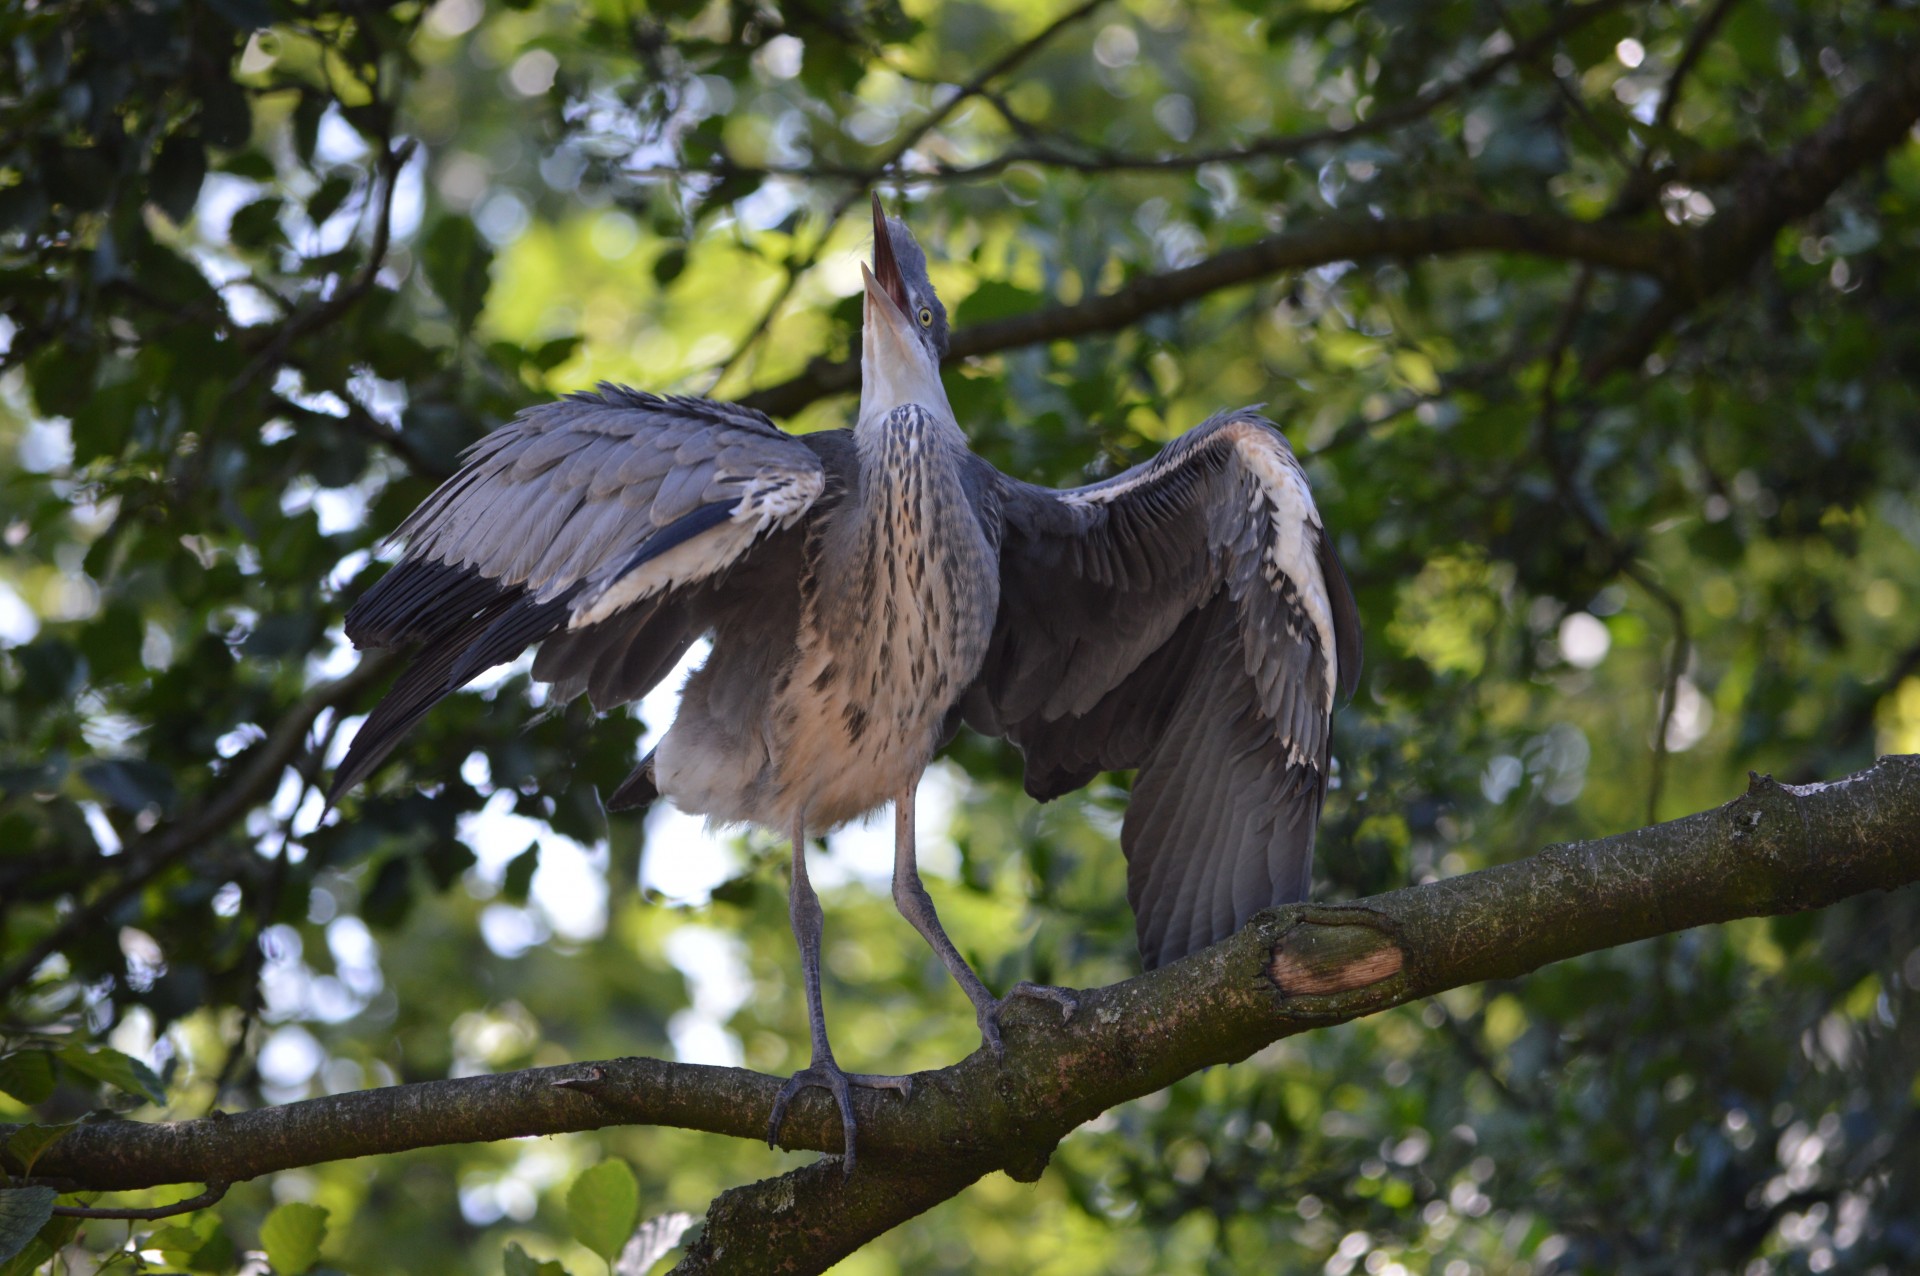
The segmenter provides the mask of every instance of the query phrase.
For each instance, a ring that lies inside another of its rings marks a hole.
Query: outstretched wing
[[[697,635],[681,601],[799,520],[822,494],[826,476],[818,450],[749,409],[695,398],[657,396],[603,383],[599,390],[530,409],[471,447],[461,470],[434,492],[394,533],[406,546],[404,557],[347,612],[345,632],[359,648],[420,645],[419,655],[361,727],[333,782],[335,796],[363,780],[436,701],[536,641],[547,639],[534,671],[565,698],[588,690],[599,709],[640,697],[670,670]]]
[[[1003,520],[1000,608],[986,666],[962,705],[967,723],[1022,747],[1028,790],[1042,801],[1081,786],[1101,771],[1140,767],[1122,833],[1141,951],[1150,969],[1223,938],[1261,908],[1304,898],[1310,885],[1312,844],[1327,781],[1331,717],[1336,694],[1352,694],[1361,663],[1361,640],[1352,596],[1299,464],[1278,429],[1251,409],[1216,416],[1181,437],[1151,461],[1089,487],[1056,492],[993,474]]]

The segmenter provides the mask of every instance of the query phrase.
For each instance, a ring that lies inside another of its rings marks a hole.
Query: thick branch
[[[1655,300],[1617,343],[1600,351],[1582,370],[1589,382],[1638,365],[1677,319],[1743,278],[1785,226],[1818,210],[1848,178],[1901,144],[1920,117],[1920,47],[1910,47],[1891,75],[1856,92],[1843,103],[1827,123],[1781,153],[1766,156],[1747,166],[1717,216],[1691,236],[1676,280]]]
[[[721,1197],[689,1264],[702,1272],[727,1249],[727,1270],[760,1271],[768,1227],[784,1228],[779,1254],[796,1269],[814,1272],[995,1168],[1025,1180],[1038,1176],[1059,1137],[1117,1103],[1155,1091],[1202,1067],[1239,1060],[1277,1038],[1363,1016],[1462,984],[1521,975],[1549,962],[1703,924],[1803,910],[1920,880],[1920,757],[1898,757],[1837,783],[1796,788],[1757,777],[1744,796],[1718,809],[1610,838],[1555,847],[1513,864],[1342,905],[1295,906],[1263,912],[1235,937],[1167,968],[1083,995],[1081,1010],[1063,1029],[1048,1009],[1014,1010],[1004,1063],[983,1052],[918,1079],[911,1100],[859,1091],[863,1167],[843,1188],[837,1166],[813,1167]],[[204,1120],[150,1124],[116,1120],[78,1126],[42,1155],[34,1171],[64,1188],[127,1189],[181,1181],[238,1181],[291,1166],[423,1147],[634,1124],[662,1124],[758,1139],[780,1080],[739,1069],[628,1059],[376,1089]],[[803,1092],[783,1128],[789,1146],[837,1152],[841,1125],[825,1092]],[[821,1208],[791,1212],[802,1195]]]
[[[1665,284],[1662,294],[1620,342],[1588,362],[1582,372],[1590,381],[1638,362],[1677,317],[1741,279],[1782,227],[1818,209],[1842,182],[1898,145],[1920,114],[1920,57],[1909,57],[1887,80],[1867,86],[1848,99],[1825,125],[1783,152],[1762,157],[1746,168],[1718,217],[1687,235],[1608,220],[1588,223],[1558,216],[1480,212],[1400,219],[1331,219],[1228,250],[1189,267],[1135,279],[1113,293],[956,330],[948,358],[956,360],[1050,341],[1121,330],[1158,311],[1178,307],[1215,291],[1330,262],[1375,258],[1411,258],[1486,251],[1532,254],[1647,276]],[[858,362],[817,358],[795,377],[745,396],[744,402],[775,415],[790,414],[827,395],[850,390],[858,383]]]
[[[1585,222],[1562,217],[1492,212],[1479,212],[1390,220],[1359,218],[1329,219],[1229,249],[1185,268],[1139,277],[1111,293],[955,330],[948,361],[1061,339],[1120,330],[1153,313],[1179,306],[1223,289],[1293,270],[1356,259],[1411,258],[1480,251],[1523,253],[1587,263],[1663,279],[1675,266],[1680,242],[1677,236],[1660,230]],[[815,359],[798,377],[743,397],[742,402],[777,416],[790,413],[826,395],[852,389],[858,383],[858,361]]]

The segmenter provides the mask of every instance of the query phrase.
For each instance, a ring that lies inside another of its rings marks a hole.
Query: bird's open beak
[[[865,288],[862,340],[861,420],[866,420],[906,403],[915,403],[951,419],[952,411],[940,378],[937,358],[924,340],[911,315],[911,306],[878,196],[873,199],[875,241],[872,269],[861,265]]]
[[[878,196],[873,197],[875,235],[873,268],[861,265],[866,293],[863,322],[863,362],[874,369],[903,368],[929,360],[909,313],[910,305]]]
[[[876,192],[872,196],[872,210],[874,234],[874,257],[872,274],[882,290],[893,302],[902,318],[906,317],[909,307],[905,284],[894,255],[891,238],[879,196]]]

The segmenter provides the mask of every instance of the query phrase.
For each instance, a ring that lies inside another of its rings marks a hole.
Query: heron
[[[1001,1013],[1015,996],[1047,1000],[1069,1018],[1078,1004],[1069,990],[1025,983],[996,998],[948,938],[917,869],[913,797],[923,770],[962,723],[1020,748],[1027,791],[1050,800],[1110,771],[1138,769],[1121,835],[1141,957],[1152,969],[1226,937],[1260,909],[1305,898],[1329,770],[1332,711],[1355,688],[1363,652],[1354,599],[1302,468],[1280,430],[1253,408],[1222,412],[1184,433],[1152,459],[1090,486],[1059,490],[1009,478],[971,450],[940,378],[950,327],[919,244],[873,197],[873,264],[864,265],[860,400],[853,427],[794,436],[745,406],[608,385],[529,409],[470,447],[460,468],[397,528],[401,557],[347,612],[345,632],[359,648],[418,646],[418,654],[358,731],[332,785],[336,797],[364,779],[436,701],[538,641],[532,672],[559,702],[585,693],[598,711],[643,697],[705,636],[705,662],[686,678],[672,726],[606,802],[610,810],[641,807],[661,796],[717,825],[754,824],[786,835],[791,845],[790,919],[803,971],[812,1058],[777,1093],[767,1134],[775,1143],[791,1098],[809,1086],[829,1089],[841,1115],[846,1173],[855,1163],[854,1086],[910,1091],[908,1078],[844,1072],[829,1046],[821,995],[822,908],[807,876],[807,840],[892,802],[896,850],[891,896],[971,1001],[986,1049],[1002,1053]]]

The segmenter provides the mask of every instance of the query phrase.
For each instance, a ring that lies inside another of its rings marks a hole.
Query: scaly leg
[[[795,821],[792,844],[792,883],[790,893],[790,920],[800,954],[808,1006],[812,1054],[809,1066],[795,1073],[781,1089],[773,1105],[767,1136],[770,1146],[775,1146],[788,1104],[800,1090],[815,1085],[831,1091],[841,1114],[844,1142],[843,1174],[851,1176],[855,1164],[856,1128],[851,1091],[852,1085],[891,1089],[910,1096],[912,1087],[911,1077],[850,1074],[841,1070],[833,1058],[825,1027],[821,985],[822,908],[808,878],[805,860],[805,823],[803,812]]]
[[[898,910],[926,940],[975,1007],[984,1042],[998,1057],[1004,1055],[999,1019],[1007,1003],[1017,996],[1050,1001],[1060,1007],[1064,1023],[1078,1007],[1077,998],[1067,989],[1024,982],[1017,984],[1004,999],[996,999],[964,960],[946,934],[917,870],[914,806],[915,788],[911,785],[895,798],[896,832],[896,857],[892,891]]]

